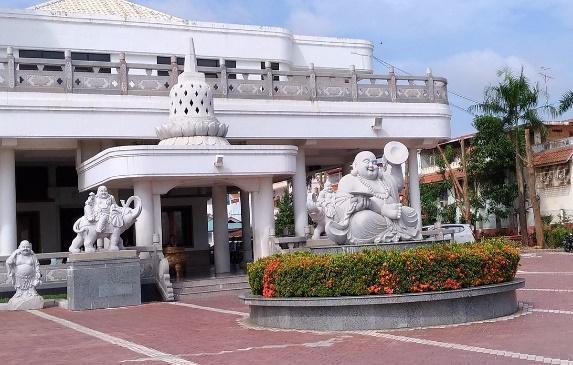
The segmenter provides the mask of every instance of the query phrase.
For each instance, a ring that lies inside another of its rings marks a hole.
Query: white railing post
[[[427,85],[428,99],[430,102],[434,102],[435,98],[434,83],[432,72],[430,68],[426,68]]]
[[[11,89],[15,88],[16,82],[15,76],[16,74],[16,68],[15,59],[13,53],[13,48],[8,46],[7,51],[7,76],[8,88],[12,88]]]
[[[317,96],[316,81],[316,76],[314,63],[310,63],[309,66],[310,71],[309,80],[309,88],[311,101],[312,101],[316,100]]]
[[[179,72],[177,61],[177,57],[173,54],[170,59],[171,72],[170,73],[170,79],[171,87],[172,87],[177,84],[178,80]]]
[[[355,65],[351,65],[350,67],[351,73],[351,92],[352,100],[355,101],[357,100],[358,96],[357,76],[356,74]]]
[[[266,74],[266,79],[264,84],[267,91],[267,95],[271,97],[272,99],[273,95],[273,76],[271,68],[271,62],[266,60],[265,64]]]
[[[227,70],[225,62],[225,59],[221,58],[219,61],[220,67],[220,86],[223,97],[227,97],[228,91]]]
[[[128,94],[128,71],[126,62],[125,57],[125,53],[121,52],[123,53],[120,53],[120,57],[119,64],[120,62],[119,72],[120,86],[121,94],[124,95]]]
[[[390,77],[389,84],[391,98],[392,102],[396,102],[397,100],[397,84],[396,77],[393,66],[390,66],[389,73]]]
[[[71,51],[69,50],[65,50],[65,55],[64,76],[64,91],[67,93],[72,93],[73,91],[73,69],[71,55]]]

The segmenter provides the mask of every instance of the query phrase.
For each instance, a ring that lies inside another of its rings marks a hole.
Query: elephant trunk
[[[122,216],[126,215],[129,209],[129,207],[132,201],[135,201],[133,210],[132,210],[131,214],[134,220],[139,216],[142,210],[142,208],[141,199],[137,196],[130,196],[123,207]]]

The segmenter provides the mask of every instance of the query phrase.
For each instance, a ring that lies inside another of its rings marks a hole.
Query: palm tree
[[[484,94],[484,101],[470,107],[470,111],[498,117],[502,124],[503,129],[509,133],[515,152],[515,171],[518,188],[518,212],[522,238],[523,243],[528,242],[527,223],[526,216],[524,192],[523,165],[525,159],[523,155],[524,149],[522,135],[523,137],[523,127],[544,132],[545,128],[539,113],[545,111],[553,111],[552,107],[547,105],[538,105],[540,92],[538,85],[532,85],[524,74],[522,69],[519,75],[514,75],[510,69],[505,68],[498,71],[498,75],[501,79],[497,85],[487,87]],[[538,199],[533,199],[532,204],[536,205]],[[529,184],[535,184],[532,180]]]
[[[563,96],[559,103],[559,114],[565,113],[565,112],[573,107],[573,90],[569,90],[571,91],[566,92]]]

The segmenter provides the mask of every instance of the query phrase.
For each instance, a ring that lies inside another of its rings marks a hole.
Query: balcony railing
[[[536,153],[541,152],[546,150],[555,149],[559,148],[573,145],[573,137],[570,137],[562,139],[547,142],[540,144],[533,145],[532,148],[533,152]]]
[[[424,103],[438,103],[447,104],[447,82],[445,78],[435,77],[430,73],[424,76],[397,76],[392,71],[386,75],[377,75],[357,73],[353,67],[346,72],[333,72],[315,71],[312,63],[307,71],[279,71],[268,68],[263,70],[251,69],[226,68],[223,61],[222,67],[198,67],[198,71],[208,73],[207,82],[212,86],[214,97],[251,99],[308,100],[375,102]],[[177,83],[177,77],[184,67],[176,63],[176,57],[172,57],[169,65],[133,63],[127,63],[122,53],[118,62],[100,62],[72,60],[68,50],[65,54],[65,59],[15,58],[9,48],[6,58],[0,58],[0,91],[17,92],[39,92],[130,95],[167,95],[172,86]]]

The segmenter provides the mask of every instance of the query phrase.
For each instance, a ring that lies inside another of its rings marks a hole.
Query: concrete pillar
[[[240,192],[241,216],[242,227],[243,245],[243,262],[249,262],[253,259],[252,234],[250,220],[250,195],[248,191],[242,190]]]
[[[421,224],[422,220],[421,215],[421,207],[420,188],[419,184],[418,163],[418,157],[416,148],[409,148],[408,167],[409,165],[409,199],[410,205],[418,214],[418,226],[420,234],[418,238],[421,238]]]
[[[162,245],[163,241],[162,232],[161,209],[161,195],[159,194],[154,194],[152,195],[153,205],[153,214],[154,230],[154,234],[158,234],[158,245]]]
[[[151,246],[153,243],[154,221],[154,213],[152,189],[152,184],[148,181],[137,181],[134,185],[134,195],[139,197],[141,199],[142,211],[135,224],[136,240],[136,246]]]
[[[230,272],[230,262],[229,243],[228,226],[227,195],[226,186],[217,185],[212,187],[213,219],[213,232],[215,268],[216,274],[225,273]]]
[[[305,228],[308,224],[308,219],[307,215],[306,202],[307,191],[306,186],[306,174],[305,155],[305,151],[299,147],[296,159],[296,172],[293,178],[293,201],[294,209],[295,231],[295,235],[300,237],[305,236]]]
[[[273,196],[272,177],[265,177],[260,179],[259,188],[257,192],[253,193],[254,199],[253,226],[253,236],[254,234],[253,247],[254,259],[269,256],[272,252],[269,240],[271,235],[274,235],[274,205]]]
[[[9,255],[17,248],[16,203],[15,161],[14,149],[0,149],[0,255]]]

